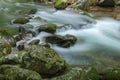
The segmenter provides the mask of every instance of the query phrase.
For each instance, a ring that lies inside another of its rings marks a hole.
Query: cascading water
[[[79,15],[81,14],[74,13],[67,11],[43,11],[39,10],[35,15],[31,15],[34,17],[38,16],[48,21],[47,23],[65,24],[69,24],[57,30],[58,31],[54,34],[63,35],[70,34],[76,36],[77,38],[77,43],[69,48],[62,48],[55,45],[51,45],[52,48],[54,49],[64,57],[70,64],[75,65],[93,64],[97,66],[114,66],[119,65],[120,51],[120,35],[119,37],[120,31],[120,21],[115,20],[110,18],[103,18],[96,20],[93,19],[84,15]],[[32,24],[33,23],[31,21],[30,24]],[[39,23],[37,24],[37,23],[35,24],[40,25]],[[35,27],[36,25],[33,24]]]
[[[56,10],[52,8],[46,7],[41,6],[27,3],[15,3],[14,5],[10,5],[6,3],[3,3],[8,6],[3,7],[6,8],[8,12],[11,9],[8,7],[12,7],[16,6],[18,8],[25,8],[25,7],[29,8],[30,6],[35,7],[39,10],[38,11],[36,14],[30,15],[32,18],[39,17],[43,19],[44,20],[37,21],[33,19],[31,19],[29,23],[26,23],[33,25],[35,29],[36,27],[36,26],[47,23],[54,23],[61,26],[62,25],[64,25],[64,27],[62,27],[58,28],[56,33],[54,34],[63,35],[70,34],[75,36],[76,38],[77,36],[77,41],[75,45],[74,45],[69,48],[62,48],[55,45],[51,45],[52,48],[54,49],[66,59],[70,64],[75,65],[93,64],[99,66],[117,66],[115,65],[119,66],[120,56],[120,35],[120,21],[108,18],[94,19],[91,18],[87,16],[76,13],[75,13],[68,11],[61,10],[57,11]],[[42,32],[32,39],[31,40],[35,39],[39,39],[44,42],[44,37],[51,34]],[[6,15],[15,17],[13,12],[9,13],[6,13]],[[0,9],[3,10],[2,5],[0,5],[1,7]],[[3,1],[2,1],[0,2],[5,2]],[[10,18],[11,20],[11,17]]]

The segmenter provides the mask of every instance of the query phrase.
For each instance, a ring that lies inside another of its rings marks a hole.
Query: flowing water
[[[0,17],[2,17],[1,21],[0,19],[0,24],[5,25],[7,24],[2,24],[14,18],[19,15],[14,12],[18,10],[16,9],[27,8],[37,8],[38,10],[36,14],[30,15],[32,18],[39,17],[43,19],[41,20],[37,20],[31,19],[29,23],[26,23],[33,25],[35,29],[38,25],[39,25],[47,23],[54,23],[58,25],[59,26],[63,26],[64,24],[64,27],[62,27],[58,28],[55,34],[62,35],[70,34],[75,36],[76,38],[77,36],[77,41],[75,45],[74,45],[69,48],[62,48],[55,45],[51,45],[51,47],[65,58],[67,62],[73,65],[89,65],[94,64],[92,65],[100,66],[100,68],[108,66],[108,67],[115,66],[119,66],[120,62],[120,21],[111,18],[107,18],[93,19],[87,16],[69,11],[61,10],[56,11],[52,6],[45,6],[32,4],[32,2],[30,3],[25,3],[11,2],[11,0],[6,0],[8,1],[2,0],[0,2]],[[37,38],[41,40],[41,42],[44,42],[44,37],[50,35],[50,34],[43,32],[42,32],[35,37],[30,40],[37,39]]]

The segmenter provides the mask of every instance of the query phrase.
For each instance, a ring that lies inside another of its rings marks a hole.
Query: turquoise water
[[[77,43],[69,48],[62,48],[55,45],[52,45],[50,46],[65,58],[67,62],[73,65],[90,65],[92,64],[98,66],[100,68],[108,66],[108,67],[115,66],[119,66],[120,62],[120,38],[120,21],[114,19],[108,18],[93,19],[87,16],[76,13],[69,11],[61,10],[57,11],[52,7],[54,6],[45,6],[37,4],[35,4],[31,1],[27,2],[29,3],[25,3],[24,0],[1,0],[0,3],[0,29],[3,28],[4,28],[4,26],[14,27],[18,27],[20,25],[17,25],[11,24],[11,20],[15,18],[22,17],[26,17],[26,15],[21,14],[23,15],[18,14],[18,12],[20,9],[24,9],[37,8],[37,9],[38,10],[36,14],[34,14],[28,16],[33,18],[29,20],[31,21],[27,23],[33,25],[34,27],[33,29],[37,28],[35,27],[37,26],[48,23],[54,23],[58,25],[59,26],[61,26],[66,25],[63,27],[56,30],[58,31],[54,34],[64,35],[69,34],[73,35],[77,37]],[[31,39],[31,40],[35,39],[39,39],[43,42],[40,43],[44,42],[44,37],[49,35],[51,34],[43,32],[32,38]],[[39,17],[43,20],[37,20],[33,19],[36,17]],[[29,42],[30,40],[26,41]]]

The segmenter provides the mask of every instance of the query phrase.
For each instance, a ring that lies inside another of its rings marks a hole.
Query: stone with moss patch
[[[55,33],[57,28],[57,25],[56,24],[52,24],[48,23],[50,24],[46,24],[38,26],[38,30],[39,32],[43,31],[51,33]]]
[[[9,54],[0,58],[0,65],[5,64],[19,64],[20,63],[19,58],[17,54]]]
[[[67,0],[58,0],[55,2],[55,6],[53,6],[57,9],[65,9],[67,6]]]
[[[28,20],[30,19],[24,18],[18,18],[14,20],[13,23],[18,24],[24,24],[30,21]]]
[[[35,14],[37,11],[37,9],[22,9],[24,10],[20,10],[19,13],[24,14],[29,14],[27,15],[31,14]]]
[[[52,49],[51,48],[37,45],[36,46],[32,46],[29,50],[28,53],[23,56],[23,63],[22,61],[23,65],[22,63],[23,66],[21,67],[35,71],[41,74],[42,76],[49,77],[55,76],[60,74],[64,72],[67,68],[68,67],[67,64],[64,59],[60,56]]]
[[[81,80],[82,69],[80,68],[74,68],[70,69],[63,74],[59,76],[49,79],[44,79],[47,80]]]
[[[3,65],[1,66],[0,67],[0,74],[3,74],[1,76],[3,80],[4,80],[5,77],[5,80],[42,80],[41,77],[37,72],[25,69],[20,68],[16,66],[10,65]],[[4,76],[3,77],[3,75],[4,75]]]
[[[45,41],[52,44],[55,44],[61,47],[67,48],[75,44],[77,40],[77,38],[75,36],[67,34],[68,35],[63,36],[59,35],[54,35],[46,37]]]

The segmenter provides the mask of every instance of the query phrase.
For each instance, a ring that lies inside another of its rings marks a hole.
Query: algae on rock
[[[67,64],[64,59],[60,56],[52,49],[51,48],[38,45],[36,46],[32,46],[29,50],[27,54],[23,56],[23,63],[22,61],[23,65],[22,63],[23,66],[21,67],[32,70],[37,72],[43,76],[49,77],[58,75],[64,72],[67,68],[68,67]]]

